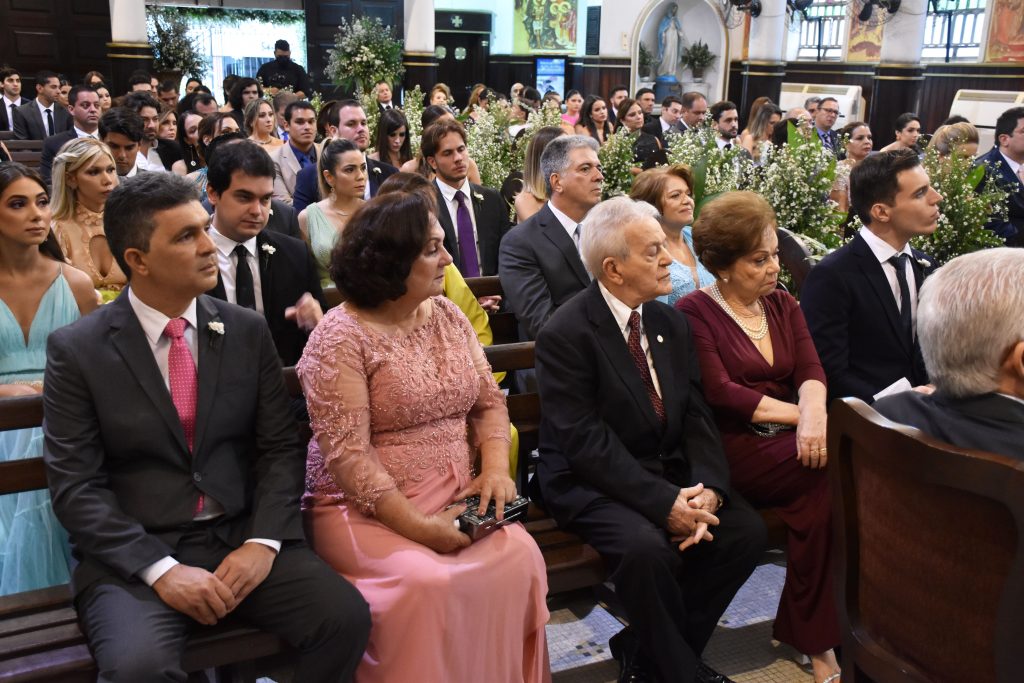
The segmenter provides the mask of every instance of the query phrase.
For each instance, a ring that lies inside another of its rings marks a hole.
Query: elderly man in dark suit
[[[464,277],[498,275],[498,255],[500,242],[510,227],[508,206],[496,190],[471,183],[467,178],[469,157],[466,150],[466,133],[462,125],[455,120],[440,120],[428,127],[421,142],[421,153],[435,174],[435,189],[439,208],[438,219],[445,232],[444,246],[451,255],[456,266]]]
[[[187,634],[202,624],[215,624],[231,612],[280,636],[298,648],[296,681],[348,681],[361,657],[369,629],[368,607],[355,589],[320,561],[305,544],[299,505],[304,486],[304,451],[291,418],[280,366],[265,321],[256,314],[202,295],[217,280],[216,250],[206,231],[208,218],[191,183],[170,174],[142,174],[117,187],[106,202],[105,235],[131,284],[114,303],[49,336],[44,396],[45,458],[54,511],[70,534],[75,562],[72,581],[76,606],[102,681],[185,681],[180,659]]]
[[[216,246],[219,275],[215,285],[207,293],[214,297],[257,311],[265,317],[282,363],[287,366],[294,365],[300,358],[309,334],[322,317],[325,304],[312,254],[304,241],[267,230],[275,173],[273,162],[263,149],[251,141],[241,141],[219,147],[209,163],[207,193],[214,212],[209,235]]]
[[[66,108],[60,104],[60,80],[58,75],[51,71],[41,71],[36,76],[36,98],[13,110],[14,122],[14,138],[20,140],[43,140],[47,137],[67,131],[72,126],[72,119]]]
[[[698,360],[686,317],[654,299],[672,290],[668,267],[672,263],[654,207],[622,197],[602,202],[588,216],[582,239],[583,259],[597,280],[553,314],[536,339],[536,359],[542,414],[537,475],[545,506],[561,527],[580,535],[602,555],[631,627],[611,640],[612,653],[622,662],[621,682],[645,680],[703,682],[728,680],[708,668],[699,659],[717,621],[753,569],[766,541],[761,517],[730,487],[729,470],[710,408],[703,397]]]
[[[1008,215],[1006,219],[997,218],[990,221],[986,227],[1005,239],[1009,246],[1024,246],[1024,107],[1014,107],[1003,113],[997,120],[995,131],[996,143],[992,150],[978,158],[978,162],[986,165],[989,177],[993,178],[1005,188],[1010,194],[1008,201]]]
[[[327,115],[327,130],[329,139],[345,138],[351,141],[365,154],[370,142],[369,129],[366,115],[361,104],[355,100],[343,100],[332,105]],[[318,177],[318,164],[302,168],[296,176],[293,206],[297,212],[302,212],[308,205],[321,200]],[[379,187],[388,177],[397,172],[396,168],[388,164],[366,157],[368,180],[364,193],[364,199],[369,199],[377,194]]]
[[[940,268],[924,284],[918,306],[917,331],[929,376],[935,387],[935,393],[905,392],[879,400],[873,405],[877,411],[892,420],[919,428],[925,433],[962,448],[978,449],[1024,459],[1021,444],[1024,440],[1024,250],[999,248],[959,256]]]
[[[928,391],[928,378],[914,331],[918,290],[936,264],[929,256],[909,246],[910,238],[935,232],[937,225],[941,195],[931,187],[929,177],[913,150],[898,150],[871,155],[855,167],[851,177],[851,207],[865,225],[851,242],[825,257],[809,274],[801,291],[801,305],[827,377],[830,398],[853,396],[869,402],[891,392],[913,388]]]
[[[591,137],[574,135],[555,138],[546,146],[541,159],[541,169],[550,200],[540,211],[508,232],[502,241],[499,251],[499,274],[507,303],[518,319],[521,335],[526,340],[533,340],[555,310],[588,286],[591,280],[578,251],[586,215],[601,199],[603,176],[597,154],[598,142]]]

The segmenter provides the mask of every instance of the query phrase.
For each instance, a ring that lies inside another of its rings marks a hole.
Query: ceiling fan
[[[870,26],[877,26],[886,23],[891,20],[898,11],[901,5],[901,0],[853,0],[853,6],[858,20],[863,24]]]

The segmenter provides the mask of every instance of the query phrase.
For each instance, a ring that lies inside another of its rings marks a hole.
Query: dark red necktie
[[[641,342],[640,317],[637,311],[632,311],[628,321],[629,333],[627,345],[631,356],[642,378],[655,411],[663,425],[666,419],[663,403],[655,388],[653,380]]]

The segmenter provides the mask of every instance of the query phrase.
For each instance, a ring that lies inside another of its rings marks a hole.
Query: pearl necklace
[[[767,318],[764,306],[758,298],[757,303],[760,310],[760,323],[757,329],[752,329],[746,326],[736,314],[727,302],[722,294],[716,281],[711,288],[711,296],[716,302],[750,339],[758,341],[764,338],[768,332],[768,327]]]

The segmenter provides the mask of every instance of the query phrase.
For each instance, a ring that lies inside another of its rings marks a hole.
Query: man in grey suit
[[[310,166],[316,168],[320,147],[315,141],[316,133],[316,111],[308,101],[301,100],[290,103],[285,110],[286,129],[289,135],[288,142],[269,153],[277,168],[277,177],[274,184],[274,198],[289,205],[293,204],[297,176],[302,169]]]
[[[217,282],[216,250],[207,232],[209,220],[192,183],[175,175],[144,173],[125,181],[107,199],[104,228],[112,252],[131,283],[115,302],[49,336],[44,395],[45,459],[54,511],[70,535],[74,561],[72,584],[76,606],[102,681],[185,681],[180,659],[186,636],[200,624],[215,624],[231,612],[283,638],[298,649],[295,681],[348,681],[361,658],[370,629],[368,607],[355,589],[314,555],[305,542],[298,503],[304,487],[304,451],[290,413],[280,365],[267,324],[258,313],[201,295]]]
[[[917,306],[917,334],[928,375],[936,390],[931,395],[910,390],[878,400],[873,407],[889,419],[915,427],[932,436],[962,448],[978,449],[1022,459],[1021,443],[1024,439],[1024,280],[1024,250],[1003,247],[959,256],[940,268],[924,282]]]
[[[598,142],[589,136],[573,135],[556,138],[546,148],[541,159],[541,169],[550,200],[539,212],[508,232],[501,242],[499,253],[499,275],[507,302],[519,321],[521,337],[532,341],[556,309],[588,286],[591,280],[579,255],[579,242],[586,213],[601,201],[603,176],[597,153]]]
[[[14,110],[14,138],[20,140],[42,140],[48,137],[68,130],[72,124],[71,116],[65,107],[60,104],[60,80],[58,75],[51,71],[41,71],[36,76],[36,98]]]

